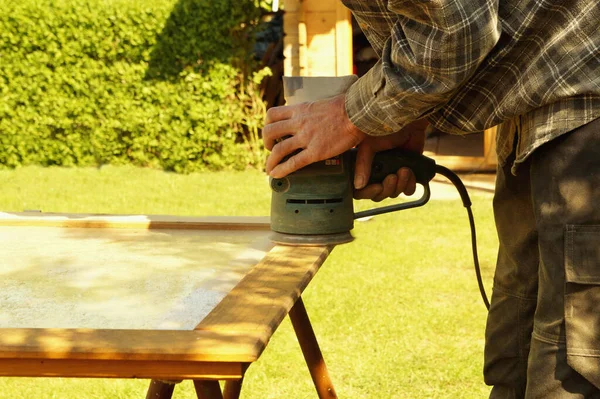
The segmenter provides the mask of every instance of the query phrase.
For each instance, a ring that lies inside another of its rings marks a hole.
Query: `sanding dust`
[[[266,232],[244,231],[158,230],[27,227],[0,227],[0,328],[101,328],[124,329],[193,329],[263,256],[271,247]]]

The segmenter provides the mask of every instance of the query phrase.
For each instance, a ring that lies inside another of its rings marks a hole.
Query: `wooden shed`
[[[340,0],[283,0],[284,16],[284,76],[340,76],[352,74],[362,75],[374,61],[374,53],[369,50],[368,43],[348,9],[344,7]],[[437,162],[455,170],[470,171],[494,171],[496,166],[495,145],[496,128],[492,128],[480,133],[464,136],[454,136],[441,133],[433,135],[428,138],[425,150],[427,154],[435,158]]]

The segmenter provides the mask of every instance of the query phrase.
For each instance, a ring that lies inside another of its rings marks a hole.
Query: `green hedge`
[[[240,168],[260,164],[263,154],[258,135],[265,107],[257,98],[256,87],[261,75],[252,75],[252,39],[261,11],[256,0],[156,0],[152,1],[110,0],[0,0],[0,165],[11,167],[30,164],[76,166],[127,163],[161,168],[178,172],[188,172],[205,169]]]

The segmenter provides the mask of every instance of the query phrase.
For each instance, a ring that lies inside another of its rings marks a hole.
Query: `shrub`
[[[262,120],[264,109],[257,100],[257,81],[264,73],[256,74],[250,49],[261,11],[255,0],[158,0],[150,2],[122,0],[19,0],[0,0],[0,164],[10,168],[30,164],[76,166],[87,166],[108,163],[125,163],[162,168],[178,172],[188,172],[206,169],[241,168],[262,163],[263,152],[255,133]]]

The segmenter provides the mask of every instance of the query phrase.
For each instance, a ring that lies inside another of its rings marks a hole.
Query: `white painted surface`
[[[239,281],[252,266],[258,262],[271,247],[266,231],[164,230],[28,227],[0,227],[0,328],[100,328],[123,329],[192,329]]]

